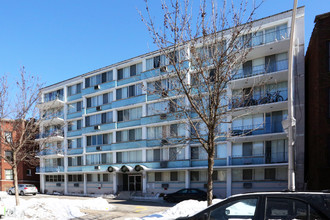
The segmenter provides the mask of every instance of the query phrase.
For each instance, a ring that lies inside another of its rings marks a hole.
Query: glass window
[[[255,219],[258,200],[257,198],[253,198],[249,199],[242,199],[227,203],[224,204],[214,209],[210,212],[210,219]]]
[[[265,173],[264,177],[265,175],[265,180],[275,180],[276,176],[276,169],[274,168],[265,168]]]
[[[243,180],[252,180],[253,178],[253,170],[251,169],[243,169]]]
[[[8,180],[13,180],[13,172],[10,168],[10,170],[5,170],[5,179]]]
[[[162,181],[162,173],[160,172],[155,172],[155,181]]]
[[[170,181],[178,181],[178,172],[170,172]]]
[[[266,212],[266,219],[288,219],[288,215],[290,219],[307,219],[307,215],[308,209],[307,204],[297,200],[285,198],[267,198],[267,200],[266,205],[267,203]]]
[[[12,132],[6,132],[8,131],[4,132],[5,140],[7,143],[12,143]]]
[[[200,177],[199,179],[199,171],[191,171],[190,174],[190,180],[193,181],[199,181]]]

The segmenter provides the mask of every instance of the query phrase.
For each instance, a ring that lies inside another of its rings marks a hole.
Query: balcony
[[[252,47],[252,49],[247,56],[247,59],[250,59],[259,55],[262,54],[266,56],[269,55],[283,52],[288,51],[289,46],[290,32],[290,27],[282,27],[278,29],[271,32],[266,33],[262,31],[261,31],[253,36],[252,36],[251,40],[247,46]]]
[[[41,109],[58,108],[63,107],[65,103],[63,98],[63,96],[59,96],[52,99],[45,99],[44,102],[39,103],[37,104],[37,108]]]
[[[233,98],[232,104],[231,104],[230,108],[234,109],[239,108],[247,107],[251,106],[262,105],[266,104],[282,102],[287,101],[288,97],[288,93],[287,89],[282,89],[284,90],[278,90],[274,92],[271,92],[267,91],[265,95],[257,98],[249,95],[244,98],[246,99],[244,99],[241,97]]]
[[[287,70],[288,70],[288,60],[286,59],[278,61],[265,65],[260,65],[251,67],[251,69],[245,70],[241,69],[237,71],[237,72],[232,78],[232,80],[234,80],[246,78],[255,76],[268,74],[282,71]]]
[[[62,125],[66,122],[64,122],[64,117],[63,113],[58,113],[60,114],[55,114],[51,116],[48,116],[44,117],[40,124],[41,126],[45,126],[58,125],[56,124]]]
[[[43,142],[41,141],[45,142],[49,142],[62,141],[64,140],[64,134],[63,130],[54,130],[56,131],[47,132],[37,135],[36,140],[36,141]]]
[[[231,136],[247,136],[258,135],[276,133],[284,133],[283,128],[281,124],[281,121],[277,122],[279,123],[267,123],[259,125],[251,125],[245,126],[233,127],[231,132]]]
[[[36,173],[51,173],[60,172],[64,172],[64,167],[62,166],[58,166],[56,167],[37,167],[36,169]]]
[[[38,155],[41,156],[56,157],[64,157],[64,150],[60,148],[58,149],[44,149],[40,151]]]

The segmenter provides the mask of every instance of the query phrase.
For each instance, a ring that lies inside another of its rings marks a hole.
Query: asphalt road
[[[172,203],[149,201],[137,201],[127,200],[107,199],[108,202],[116,207],[114,210],[107,211],[87,210],[81,210],[81,212],[86,213],[86,215],[75,219],[78,220],[99,220],[112,219],[116,220],[133,219],[137,219],[141,217],[160,212],[164,211],[176,205]],[[88,199],[91,197],[68,196],[45,195],[39,194],[35,196],[20,196],[20,198],[25,199],[48,197],[48,198],[69,199],[77,199],[81,200]]]

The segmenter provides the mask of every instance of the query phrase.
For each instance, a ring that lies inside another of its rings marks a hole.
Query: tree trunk
[[[20,205],[19,196],[18,180],[17,170],[17,166],[15,165],[11,168],[13,169],[14,178],[15,194],[16,206],[19,206]],[[16,163],[15,158],[14,160],[14,164],[17,164]]]
[[[207,193],[207,206],[208,206],[212,205],[213,193],[213,178],[212,180],[213,175],[214,157],[215,152],[214,148],[214,144],[211,144],[209,147],[210,150],[208,152],[208,176]]]

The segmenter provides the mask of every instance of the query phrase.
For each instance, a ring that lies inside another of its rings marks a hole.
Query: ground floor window
[[[64,182],[64,175],[46,175],[46,182]]]
[[[5,170],[5,179],[8,180],[13,180],[13,172],[10,168],[10,170]]]
[[[68,181],[71,182],[82,182],[83,180],[83,175],[68,175]]]

